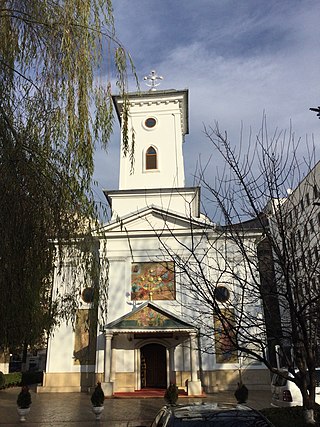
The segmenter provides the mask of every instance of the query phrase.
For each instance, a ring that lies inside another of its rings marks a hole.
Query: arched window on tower
[[[146,154],[146,170],[158,169],[157,168],[157,152],[155,148],[151,146],[147,149]]]

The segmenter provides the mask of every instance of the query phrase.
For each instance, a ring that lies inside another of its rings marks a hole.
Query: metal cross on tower
[[[146,83],[147,86],[151,88],[150,91],[156,91],[156,87],[159,86],[160,83],[156,83],[157,80],[163,80],[163,77],[156,74],[156,71],[152,70],[150,74],[150,75],[144,77],[144,80],[149,80],[150,82],[151,83]]]
[[[309,108],[309,110],[316,112],[317,112],[317,115],[320,120],[320,106],[317,107],[319,108]]]

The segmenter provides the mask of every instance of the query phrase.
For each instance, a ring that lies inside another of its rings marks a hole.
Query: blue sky
[[[221,128],[227,130],[230,139],[237,143],[242,125],[245,139],[251,127],[253,135],[259,132],[263,113],[267,116],[268,129],[272,132],[276,129],[288,130],[291,121],[296,138],[313,138],[320,149],[320,120],[308,108],[320,105],[320,3],[315,0],[120,0],[113,0],[115,24],[118,37],[132,56],[143,91],[149,89],[144,85],[143,77],[153,70],[164,77],[160,89],[189,89],[189,131],[184,146],[186,185],[193,185],[199,155],[204,163],[213,155],[210,145],[203,132],[203,123],[209,126],[218,121]],[[118,189],[119,133],[116,128],[107,155],[97,152],[95,177],[99,184],[96,193],[97,199],[104,200],[101,188]],[[136,90],[132,79],[129,85],[129,90]]]

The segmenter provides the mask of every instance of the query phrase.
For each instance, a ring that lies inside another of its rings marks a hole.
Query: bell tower
[[[129,156],[124,157],[121,151],[119,185],[119,190],[161,188],[175,188],[184,187],[185,183],[182,147],[185,135],[188,131],[188,91],[165,90],[159,91],[155,90],[157,76],[154,71],[146,78],[151,80],[151,91],[145,92],[128,94],[129,102],[129,109],[128,130],[129,136],[134,135],[134,163],[132,169]],[[116,95],[113,99],[119,120],[122,126],[122,114],[123,100]],[[121,149],[124,144],[121,138]]]
[[[153,70],[150,75],[145,78],[151,87],[149,91],[128,93],[129,110],[128,115],[128,138],[134,138],[134,161],[132,166],[130,156],[123,156],[123,138],[121,133],[120,171],[119,178],[119,191],[104,191],[112,210],[113,220],[148,207],[155,206],[164,210],[170,210],[193,216],[199,216],[199,188],[185,188],[185,181],[183,153],[182,148],[185,136],[188,132],[188,90],[156,90],[156,81],[162,79]],[[113,100],[119,121],[122,128],[123,99],[119,96],[114,96]]]

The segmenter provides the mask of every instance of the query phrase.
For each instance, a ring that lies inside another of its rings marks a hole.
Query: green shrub
[[[91,401],[94,407],[99,407],[103,406],[105,397],[100,382],[98,382],[93,393],[91,397]]]
[[[8,387],[17,386],[21,384],[22,375],[21,372],[13,372],[11,373],[5,374],[5,385],[3,386]]]
[[[31,395],[29,391],[28,386],[23,386],[20,393],[19,394],[17,399],[17,403],[18,407],[23,409],[28,408],[29,408],[32,402],[31,397]]]
[[[245,403],[248,399],[248,389],[241,381],[240,383],[239,381],[238,386],[234,394],[238,403],[240,404]]]
[[[6,374],[3,374],[0,370],[0,389],[10,387],[23,385],[42,384],[43,380],[43,373],[42,371],[36,372],[14,372]]]
[[[178,398],[178,387],[175,385],[177,384],[170,383],[169,387],[166,390],[164,397],[165,401],[169,404],[175,405],[174,404],[177,402]]]

